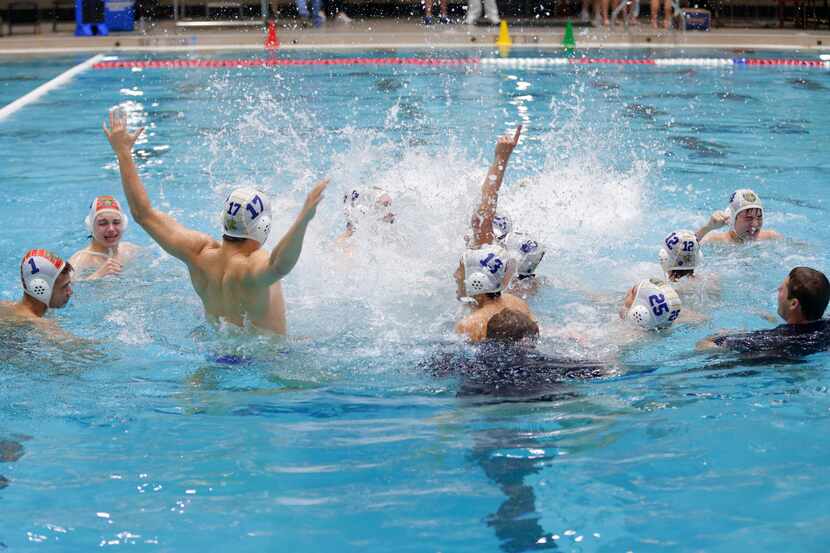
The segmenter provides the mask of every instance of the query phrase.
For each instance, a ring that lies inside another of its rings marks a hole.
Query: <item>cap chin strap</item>
[[[488,293],[494,293],[500,290],[491,291],[487,291],[492,280],[487,275],[482,272],[475,272],[467,277],[465,284],[465,290],[468,296],[473,296]]]

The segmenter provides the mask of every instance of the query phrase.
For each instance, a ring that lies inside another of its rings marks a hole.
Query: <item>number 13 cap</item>
[[[222,214],[222,220],[223,234],[230,237],[255,240],[264,246],[270,232],[271,222],[270,202],[264,192],[248,187],[234,189],[227,197]]]
[[[488,244],[478,249],[469,249],[464,252],[462,259],[465,273],[464,280],[466,294],[470,297],[483,294],[496,293],[502,291],[508,278],[508,270],[511,274],[514,263],[510,258],[506,249],[498,245]]]
[[[23,257],[20,268],[21,277],[24,293],[49,306],[55,281],[68,264],[59,257],[45,249],[34,249],[27,252]]]
[[[683,305],[676,291],[668,283],[655,279],[644,279],[638,285],[634,300],[627,314],[627,318],[643,328],[649,330],[668,328],[678,316]]]

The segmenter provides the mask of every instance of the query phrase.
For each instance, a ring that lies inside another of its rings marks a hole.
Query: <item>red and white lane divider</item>
[[[362,65],[462,66],[507,67],[516,68],[561,65],[631,65],[716,67],[739,66],[780,66],[830,69],[830,60],[790,59],[714,58],[599,58],[577,57],[503,58],[402,58],[398,57],[380,58],[285,59],[275,58],[233,59],[172,59],[150,60],[107,60],[98,62],[93,65],[93,69],[142,69],[146,68],[171,69],[194,68],[241,68],[279,66],[337,66]]]

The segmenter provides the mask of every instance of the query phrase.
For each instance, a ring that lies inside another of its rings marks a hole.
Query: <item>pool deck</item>
[[[164,21],[145,32],[113,33],[106,37],[74,37],[71,23],[62,24],[58,32],[51,32],[51,25],[43,24],[41,34],[18,34],[0,37],[0,55],[15,56],[77,52],[160,51],[254,50],[263,48],[265,32],[259,24],[245,28],[189,27],[176,26],[173,21]],[[281,49],[329,50],[334,49],[377,49],[494,47],[499,31],[498,27],[474,26],[459,24],[424,26],[418,20],[368,19],[355,21],[349,24],[327,22],[321,29],[300,28],[290,20],[278,23],[277,30]],[[652,30],[645,19],[628,29],[619,26],[612,28],[574,27],[577,48],[669,48],[690,49],[709,48],[743,50],[779,50],[830,51],[830,30],[812,30],[741,28],[722,28],[705,32]],[[544,25],[533,25],[525,21],[507,20],[514,47],[560,48],[565,30],[563,20],[546,21]]]

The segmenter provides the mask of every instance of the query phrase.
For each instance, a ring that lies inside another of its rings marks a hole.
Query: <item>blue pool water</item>
[[[116,164],[99,126],[110,106],[121,105],[148,136],[136,148],[142,175],[155,204],[188,226],[216,235],[219,204],[229,188],[250,183],[270,192],[275,222],[268,247],[277,243],[316,178],[331,176],[330,190],[311,226],[301,261],[284,282],[291,338],[279,341],[208,328],[183,265],[162,252],[136,224],[126,238],[147,248],[120,279],[78,284],[69,308],[50,314],[72,333],[94,341],[86,348],[60,348],[5,328],[0,363],[0,474],[9,482],[0,491],[0,551],[84,551],[99,546],[154,551],[523,551],[552,548],[568,551],[827,551],[829,396],[826,354],[786,363],[694,354],[694,342],[722,328],[769,328],[758,312],[775,312],[775,288],[793,265],[829,270],[827,208],[830,72],[804,69],[565,66],[534,69],[386,66],[329,66],[217,70],[91,70],[0,123],[0,185],[5,199],[0,254],[0,300],[16,300],[20,294],[17,261],[28,247],[45,246],[67,256],[87,243],[82,222],[94,194],[121,193]],[[587,359],[615,359],[618,377],[547,384],[528,390],[502,383],[498,393],[469,394],[466,379],[435,374],[436,358],[464,349],[451,332],[459,313],[451,275],[463,245],[463,233],[497,136],[522,122],[526,129],[506,176],[502,208],[549,247],[539,273],[549,282],[530,303],[542,323],[541,351]],[[722,293],[695,306],[710,318],[700,325],[676,327],[669,336],[632,338],[617,318],[615,302],[638,279],[659,274],[656,251],[668,231],[701,225],[739,187],[755,188],[766,204],[766,225],[786,235],[781,242],[705,250],[706,272],[719,280]],[[394,197],[397,221],[392,229],[365,225],[347,255],[333,244],[344,225],[340,198],[348,189],[380,185]],[[83,58],[0,64],[1,103],[29,91],[14,75],[47,80]]]

